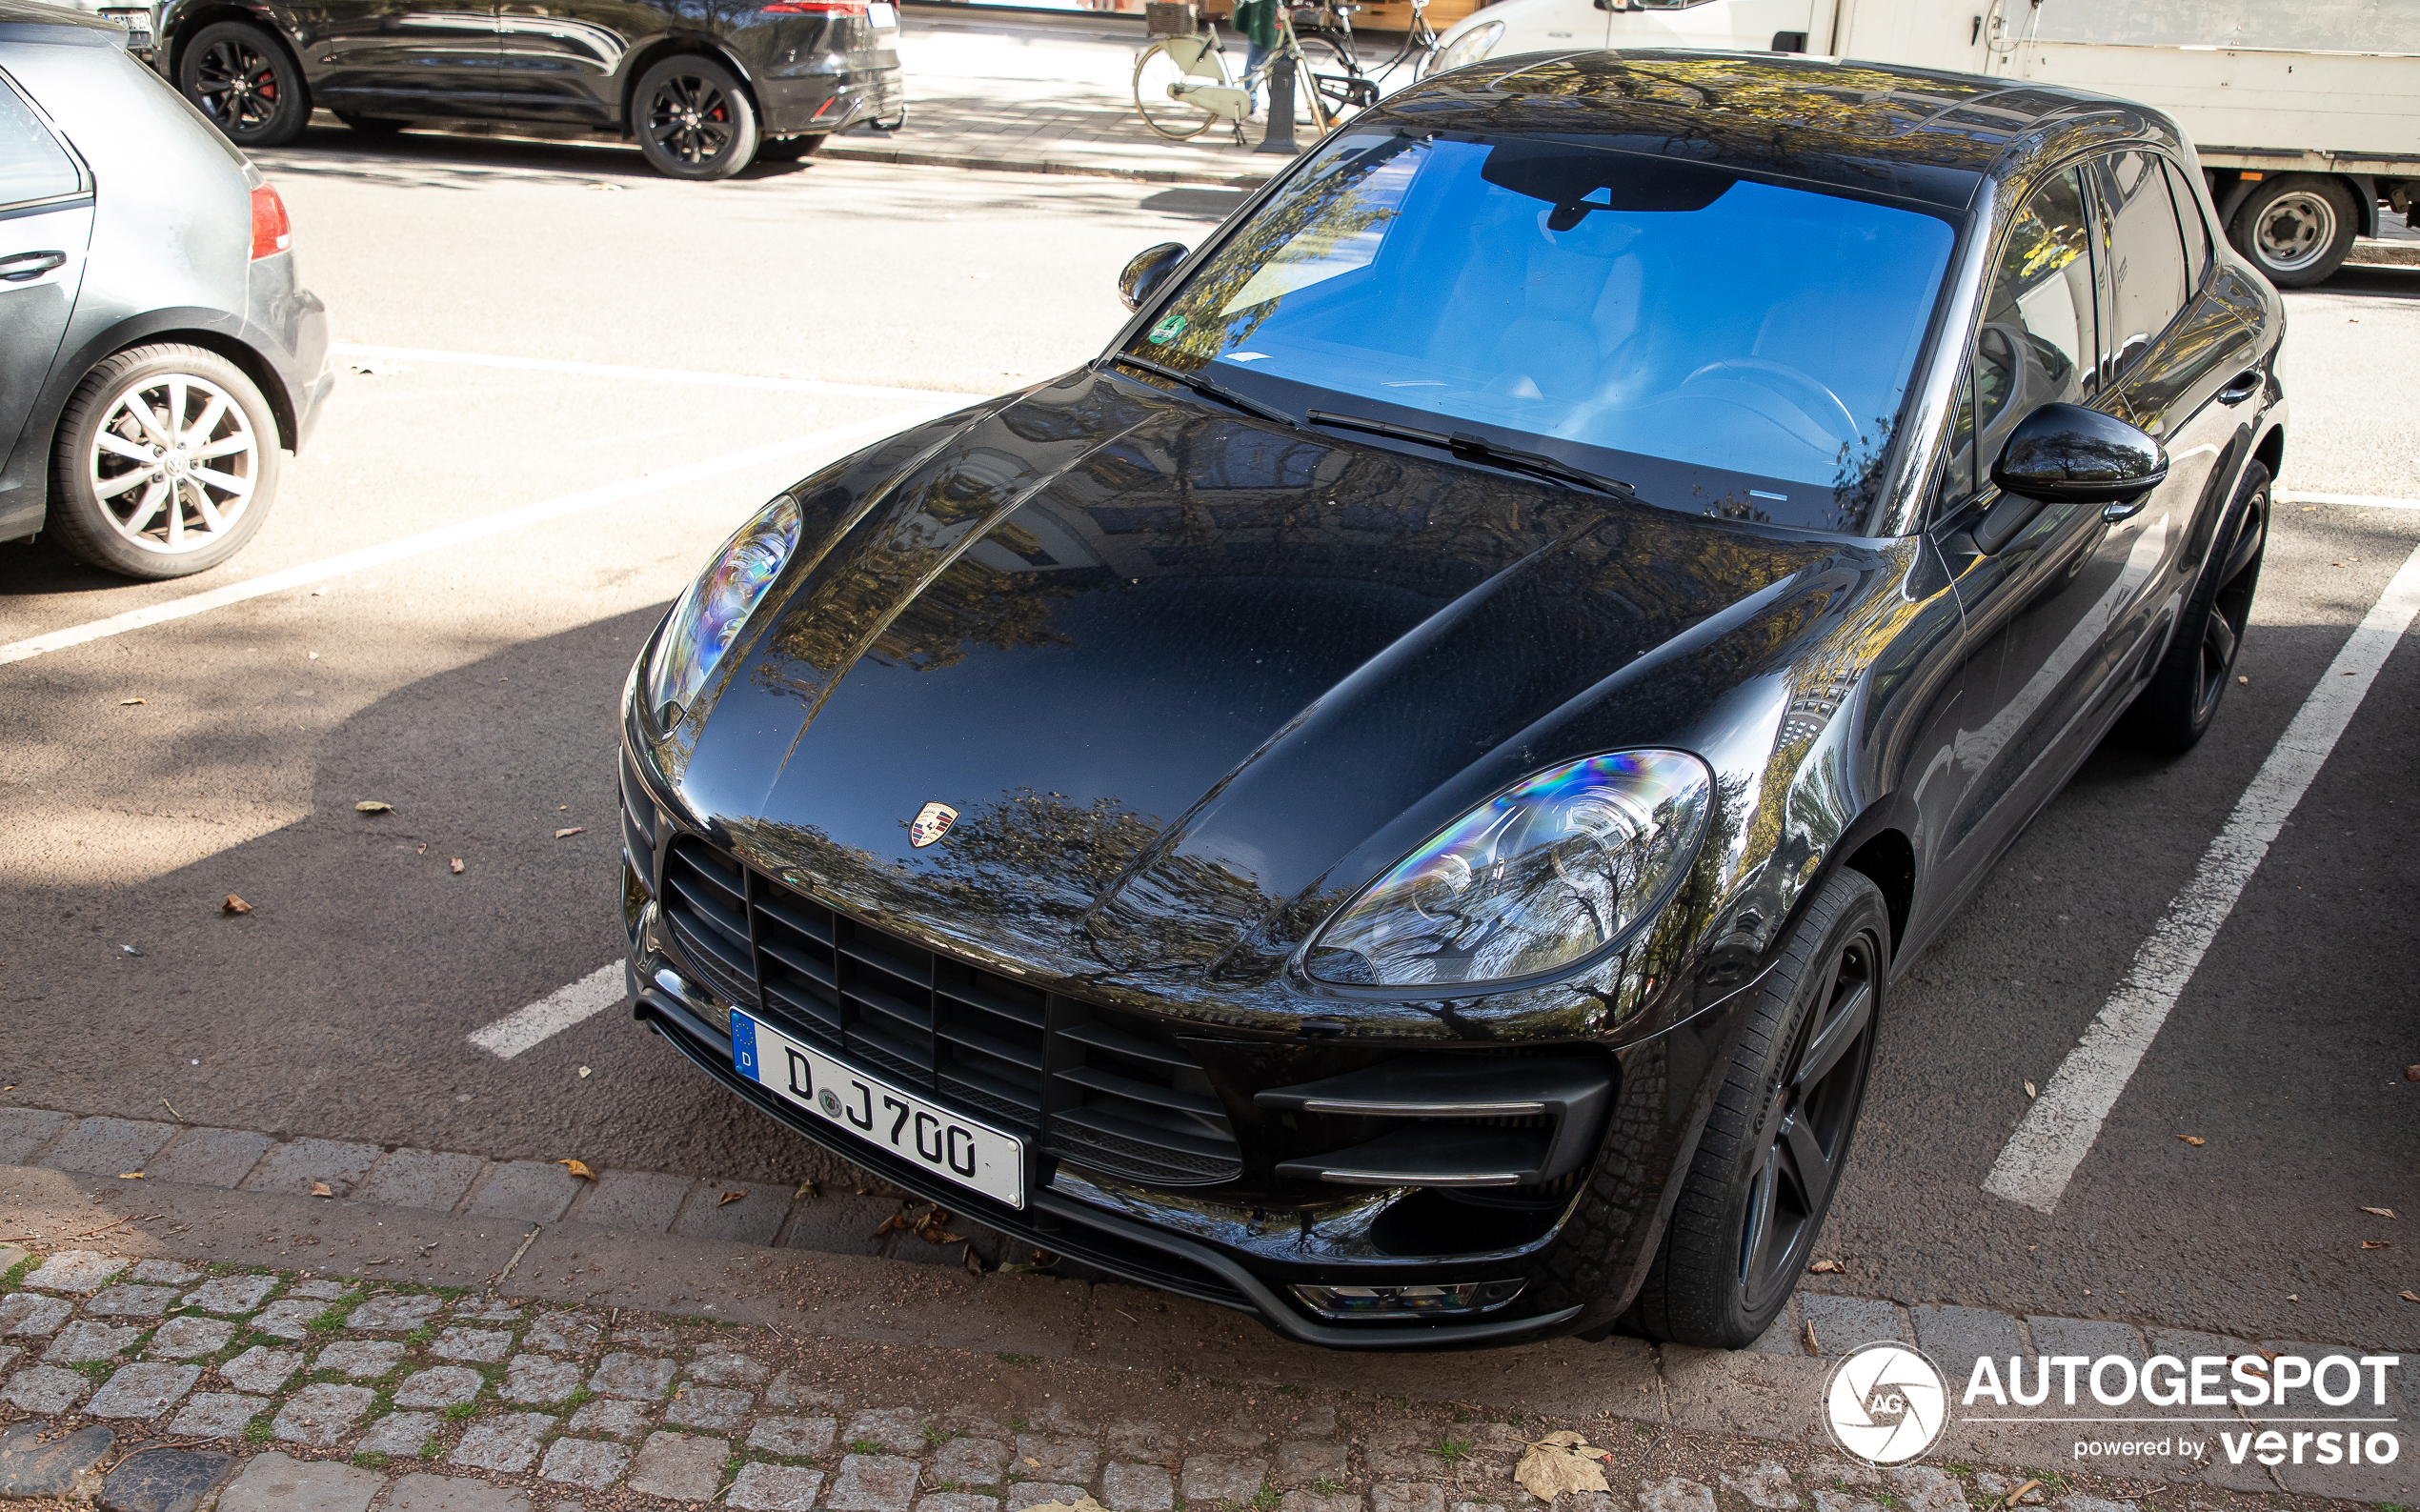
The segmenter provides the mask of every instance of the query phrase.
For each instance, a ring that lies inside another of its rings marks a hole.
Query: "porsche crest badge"
[[[910,826],[910,838],[914,848],[922,849],[937,843],[946,836],[958,816],[958,810],[934,800],[923,805]]]

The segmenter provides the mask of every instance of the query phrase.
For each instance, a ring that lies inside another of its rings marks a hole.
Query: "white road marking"
[[[464,521],[215,589],[0,646],[0,666],[192,615],[609,504],[659,492],[786,457],[889,433],[957,407],[957,398],[939,399],[925,393],[929,407],[904,411]]]
[[[991,396],[970,392],[877,386],[808,379],[653,368],[334,342],[329,349],[333,355],[560,373],[593,376],[645,379],[652,381],[794,392],[827,395],[907,399],[978,398]]]
[[[2047,1214],[2053,1211],[2112,1109],[2259,864],[2350,721],[2384,663],[2420,611],[2420,550],[2414,550],[2328,668],[2152,934],[2140,947],[2126,977],[2013,1133],[1982,1186],[1985,1191]]]
[[[2332,505],[2413,511],[2420,511],[2420,499],[2414,499],[2343,494],[2276,490],[2273,496],[2278,504],[2297,504]]]
[[[625,1000],[624,965],[617,960],[468,1036],[469,1041],[505,1060],[511,1058]]]

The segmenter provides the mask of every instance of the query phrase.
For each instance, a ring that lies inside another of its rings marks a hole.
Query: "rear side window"
[[[2160,158],[2148,152],[2128,151],[2105,156],[2094,165],[2110,274],[2112,327],[2104,348],[2113,358],[2112,377],[2131,368],[2182,309],[2188,286],[2184,246]]]
[[[82,190],[82,177],[75,160],[17,91],[11,79],[0,72],[0,209],[71,195]]]
[[[2188,261],[2188,289],[2199,290],[2211,260],[2212,248],[2208,224],[2203,214],[2194,183],[2181,167],[2170,160],[2166,166],[2186,247]]]

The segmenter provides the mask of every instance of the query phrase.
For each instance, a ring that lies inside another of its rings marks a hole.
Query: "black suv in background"
[[[235,144],[251,150],[295,140],[317,106],[360,131],[386,133],[418,122],[507,122],[536,134],[615,132],[635,138],[653,166],[670,176],[708,179],[734,175],[758,157],[794,159],[814,151],[830,132],[859,122],[897,123],[905,113],[892,0],[495,0],[459,11],[419,9],[397,0],[166,0],[159,14],[157,65]]]

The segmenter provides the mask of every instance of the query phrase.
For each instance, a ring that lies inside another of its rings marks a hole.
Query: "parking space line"
[[[1983,1184],[1984,1191],[2047,1214],[2053,1211],[2117,1100],[2269,849],[2353,716],[2379,672],[2420,609],[2420,549],[2415,549],[2334,658],[2262,766],[2151,936],[2140,947],[2125,978],[2017,1127]]]
[[[196,615],[613,503],[663,491],[786,457],[892,432],[957,407],[957,398],[924,394],[930,406],[892,413],[474,518],[254,578],[0,646],[0,666]]]
[[[2274,493],[2275,501],[2280,504],[2316,504],[2412,511],[2420,511],[2420,499],[2328,493],[2279,490]]]
[[[508,1061],[560,1032],[573,1027],[625,1000],[624,966],[617,960],[468,1036],[469,1042]]]
[[[865,385],[821,380],[667,369],[334,342],[330,348],[332,354],[390,360],[559,373],[600,377],[633,378],[672,383],[759,389],[840,396],[911,399],[990,397],[974,392]]]

